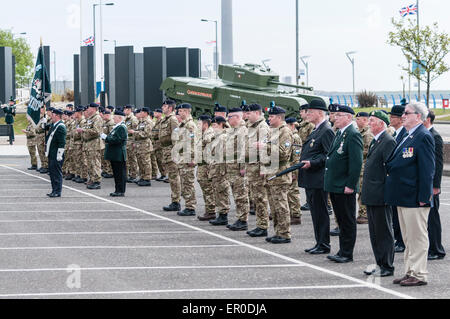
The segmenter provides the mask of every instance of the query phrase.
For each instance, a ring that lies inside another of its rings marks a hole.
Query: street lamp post
[[[12,33],[12,38],[14,41],[14,37],[18,35],[25,35],[28,33],[24,32],[20,32],[22,33]]]
[[[309,86],[309,64],[307,60],[305,60],[311,57],[309,56],[303,56],[301,57],[300,58],[300,59],[304,65],[306,70],[306,86],[310,87]]]
[[[105,39],[104,42],[114,42],[114,47],[117,47],[117,40],[109,40]]]
[[[214,22],[215,24],[216,41],[216,45],[215,50],[216,50],[215,55],[215,62],[214,60],[216,75],[216,79],[218,76],[218,67],[219,63],[218,50],[218,22],[217,20],[213,20],[201,19],[202,22]]]
[[[107,3],[103,4],[100,0],[100,3],[97,3],[93,4],[93,22],[94,42],[94,50],[96,53],[96,45],[97,41],[96,34],[96,7],[99,6],[114,6],[114,3]],[[100,41],[101,59],[101,79],[103,80],[104,77],[103,72],[103,49],[103,45],[102,41]],[[102,27],[102,14],[100,17],[100,24]]]
[[[352,52],[346,52],[346,56],[347,56],[352,65],[352,69],[353,85],[353,99],[355,99],[355,60],[353,56],[352,55],[358,52],[354,51],[350,51]]]

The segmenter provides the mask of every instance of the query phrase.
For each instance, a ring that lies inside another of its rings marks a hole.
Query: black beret
[[[67,104],[66,107],[72,108],[75,106],[72,104]]]
[[[356,114],[357,119],[359,117],[369,117],[369,113],[365,112],[360,112]]]
[[[392,107],[391,112],[387,113],[389,114],[397,116],[402,116],[404,114],[405,110],[405,106],[400,105],[396,105]]]
[[[115,107],[113,106],[107,106],[106,108],[112,111],[114,111]]]
[[[116,108],[114,112],[114,115],[126,116],[125,115],[123,111],[123,109],[120,109]]]
[[[62,110],[53,108],[52,113],[59,115],[62,115],[63,113],[63,111]]]
[[[50,106],[51,107],[46,108],[48,109],[46,110],[51,112],[55,109],[54,108]]]
[[[217,103],[215,105],[214,112],[225,112],[225,113],[227,112],[227,108],[226,107],[221,105]]]
[[[14,98],[11,96],[9,100],[11,102],[15,102]]]
[[[192,109],[192,108],[191,104],[187,103],[182,103],[184,104],[180,104],[178,107],[178,109]]]
[[[123,108],[128,109],[132,109],[136,106],[128,104]]]
[[[75,108],[75,112],[83,112],[84,110],[84,106],[80,106],[82,105],[78,106]]]
[[[217,116],[212,119],[212,123],[226,123],[226,119],[224,117],[220,116]]]
[[[150,114],[151,111],[150,110],[148,107],[143,107],[141,110],[141,112],[147,112],[145,113]]]
[[[268,113],[270,114],[268,115],[275,115],[284,114],[287,112],[284,109],[278,106],[273,106],[275,107],[270,108]]]
[[[242,112],[242,109],[237,107],[235,108],[233,108],[228,111],[228,113],[233,113]]]
[[[336,112],[340,112],[347,113],[354,115],[355,114],[354,110],[350,107],[345,105],[336,105]]]
[[[72,114],[72,112],[65,110],[64,109],[63,114],[67,116],[71,116]]]
[[[137,109],[132,113],[136,114],[140,113],[142,110],[141,109]]]
[[[328,111],[326,104],[322,99],[319,99],[315,98],[317,99],[312,99],[309,103],[308,109],[317,109],[325,111]]]
[[[153,119],[154,115],[154,112],[152,111],[151,110],[149,114]]]
[[[262,110],[262,106],[258,104],[254,103],[256,104],[253,104],[249,105],[249,111],[258,111]]]
[[[98,108],[99,108],[99,104],[95,103],[90,103],[89,107]]]
[[[300,105],[300,110],[307,110],[309,108],[309,104],[305,104],[301,106]]]
[[[155,109],[154,112],[157,113],[163,113],[162,110],[163,109]]]
[[[285,120],[287,124],[292,124],[297,122],[297,119],[293,118],[294,117],[290,117]]]
[[[104,110],[103,114],[107,115],[112,113],[111,112],[110,110],[109,110]]]
[[[170,99],[166,99],[163,103],[163,105],[176,105],[176,102],[174,100]]]
[[[244,105],[242,106],[241,107],[242,111],[245,112],[250,112],[250,106],[248,105]]]
[[[212,120],[210,116],[208,115],[201,115],[199,118],[200,121],[210,121]]]
[[[328,108],[329,112],[336,112],[336,106],[338,106],[338,104],[330,104]]]

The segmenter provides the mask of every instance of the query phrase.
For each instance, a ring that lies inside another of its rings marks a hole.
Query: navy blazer
[[[435,143],[435,173],[433,183],[433,187],[436,188],[441,188],[441,182],[443,171],[443,140],[440,134],[432,127],[429,131],[432,135],[434,139]]]
[[[427,129],[421,124],[412,135],[408,136],[404,143],[396,147],[386,162],[386,170],[387,172],[385,190],[385,201],[388,205],[404,207],[420,207],[419,202],[422,202],[432,206],[432,192],[435,167],[435,145],[433,137]]]
[[[408,133],[407,132],[405,128],[403,126],[401,130],[399,133],[395,138],[397,144],[401,142]]]
[[[303,145],[301,155],[300,161],[310,161],[311,165],[310,169],[299,169],[298,182],[298,187],[313,189],[322,189],[324,184],[324,180],[325,164],[327,156],[332,144],[335,135],[328,122],[326,121],[320,125],[318,129],[313,131],[307,138],[307,139]]]

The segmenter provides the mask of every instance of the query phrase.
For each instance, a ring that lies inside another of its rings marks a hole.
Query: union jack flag
[[[418,8],[417,4],[413,4],[403,8],[399,11],[401,16],[404,17],[408,15],[412,15],[417,14],[418,10]]]
[[[95,42],[95,40],[93,36],[90,36],[90,37],[84,40],[83,43],[86,46],[94,46]]]

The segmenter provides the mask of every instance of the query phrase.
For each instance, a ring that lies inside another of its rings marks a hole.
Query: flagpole
[[[45,53],[43,48],[43,44],[42,37],[40,39],[40,49],[42,56],[42,62],[43,66],[42,71],[43,69],[42,76],[42,92],[43,102],[44,106],[46,106],[45,99],[45,62]]]
[[[420,52],[419,43],[417,43],[417,54],[418,60],[417,62],[419,66],[418,86],[418,101],[421,101],[421,96],[420,77],[421,63],[420,56]],[[416,4],[417,10],[417,37],[419,37],[420,33],[419,14],[420,14],[419,7],[419,0],[417,0]]]

